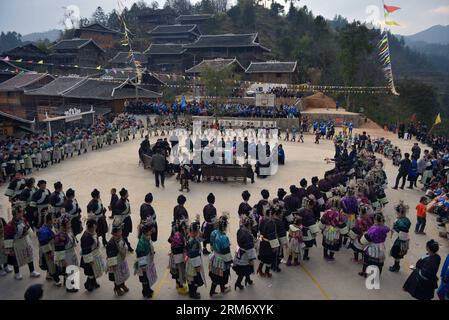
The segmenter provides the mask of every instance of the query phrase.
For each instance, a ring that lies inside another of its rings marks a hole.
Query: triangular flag
[[[7,55],[5,59],[4,57],[4,61],[10,61],[10,59]]]
[[[412,122],[416,122],[417,118],[417,116],[415,112],[411,117],[410,121]]]
[[[402,8],[395,6],[384,5],[384,9],[387,11],[385,12],[392,13]]]
[[[74,65],[75,68],[78,68],[78,65]]]
[[[435,125],[441,124],[442,120],[441,119],[440,112],[437,116],[436,120],[435,121]]]
[[[33,60],[30,60],[26,61],[26,63],[31,64],[33,63]]]
[[[101,70],[101,65],[97,67],[96,66],[96,70]]]
[[[400,26],[400,24],[399,24],[395,21],[385,21],[385,24],[389,26]]]
[[[42,60],[38,61],[37,63],[42,65],[43,63],[44,65],[44,61]]]
[[[15,62],[19,62],[19,63],[23,61],[23,59],[17,59],[19,60],[15,60]]]

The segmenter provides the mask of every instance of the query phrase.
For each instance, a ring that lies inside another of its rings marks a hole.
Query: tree
[[[95,22],[105,26],[108,22],[108,16],[100,6],[99,6],[92,15],[92,22]]]
[[[270,11],[274,16],[279,15],[284,13],[284,6],[283,6],[276,2],[272,2],[270,7]]]
[[[206,66],[201,73],[201,84],[204,86],[206,95],[216,97],[216,101],[220,98],[224,98],[229,96],[232,92],[234,85],[234,80],[237,80],[236,76],[233,74],[233,70],[232,66],[228,66],[219,70],[214,69],[208,66]]]
[[[118,12],[115,10],[114,10],[108,15],[107,27],[113,30],[119,30],[121,29],[121,25]]]
[[[16,32],[6,32],[8,33],[1,32],[0,37],[0,52],[8,50],[18,46],[22,44],[21,36],[22,35]]]
[[[188,0],[166,0],[165,5],[164,3],[164,8],[170,8],[174,9],[175,12],[180,15],[191,14],[192,12],[192,5],[190,1]]]

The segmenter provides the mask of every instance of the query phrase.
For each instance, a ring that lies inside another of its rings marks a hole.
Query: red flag
[[[385,10],[389,13],[392,13],[402,8],[395,6],[384,5]]]
[[[417,116],[415,112],[411,117],[410,121],[412,122],[416,122],[417,118]]]

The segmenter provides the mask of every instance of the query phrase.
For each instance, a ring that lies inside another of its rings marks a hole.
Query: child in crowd
[[[427,204],[427,197],[423,196],[420,200],[416,207],[417,213],[417,223],[415,229],[415,233],[425,235],[424,229],[425,229],[426,224]]]

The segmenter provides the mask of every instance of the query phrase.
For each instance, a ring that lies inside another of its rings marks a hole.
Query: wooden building
[[[96,67],[103,64],[105,51],[100,47],[97,44],[93,39],[71,39],[69,40],[63,40],[54,45],[50,48],[53,52],[50,55],[51,62],[57,65],[77,65],[80,67]]]
[[[12,62],[3,60],[0,60],[0,83],[1,83],[14,77],[19,73],[22,72],[29,72],[30,70],[25,69],[13,64]]]
[[[245,69],[239,62],[237,59],[229,59],[215,58],[217,59],[204,60],[200,62],[200,63],[185,71],[186,74],[195,75],[199,75],[207,68],[218,71],[228,67],[233,69],[233,76],[237,74],[238,75],[244,75]]]
[[[147,33],[149,34],[151,43],[173,43],[180,44],[191,43],[197,40],[201,34],[196,24],[188,24],[184,25],[179,24],[175,25],[159,25]]]
[[[110,60],[109,61],[109,66],[113,68],[122,68],[135,67],[132,57],[129,54],[129,52],[120,52]],[[134,59],[139,62],[142,66],[146,66],[148,63],[148,55],[144,53],[138,52],[134,52]]]
[[[288,62],[270,61],[265,62],[252,62],[248,67],[245,72],[250,80],[256,82],[268,83],[289,84],[294,83],[297,79],[297,62]]]
[[[183,73],[189,63],[189,57],[184,54],[186,50],[182,44],[151,44],[147,50],[144,53],[148,55],[148,66],[149,70],[158,72],[175,73]]]
[[[36,120],[28,120],[0,110],[0,137],[11,136],[18,132],[34,132]]]
[[[0,83],[0,110],[25,119],[33,119],[35,116],[34,101],[25,94],[25,91],[39,88],[49,83],[54,80],[54,77],[48,74],[43,74],[31,72],[26,73],[20,73],[8,80]]]
[[[160,98],[162,94],[145,89],[133,83],[129,80],[123,81],[111,81],[100,79],[65,77],[60,77],[48,85],[32,91],[28,91],[26,94],[33,99],[38,110],[40,118],[47,112],[50,114],[60,114],[62,109],[67,109],[67,106],[93,106],[107,109],[115,113],[123,112],[124,108],[124,102],[127,100],[138,99],[144,101],[153,101]]]
[[[137,83],[137,77],[135,68],[125,68],[117,69],[106,69],[105,74],[100,78],[104,80],[114,81],[118,81],[122,82],[128,80],[132,81],[133,83]],[[143,69],[142,72],[141,83],[138,85],[141,87],[153,91],[158,92],[162,91],[162,87],[166,84],[161,80],[154,74],[147,69]]]
[[[251,34],[231,34],[209,35],[202,35],[193,43],[184,45],[187,53],[193,56],[193,60],[198,61],[215,58],[236,58],[243,66],[247,66],[252,61],[259,61],[263,60],[263,53],[271,51],[259,43],[258,35],[256,32]]]
[[[3,52],[2,55],[3,57],[7,57],[11,60],[23,60],[22,64],[28,61],[32,61],[36,62],[42,60],[46,60],[48,56],[47,52],[44,51],[32,43],[28,43],[11,49]]]
[[[97,45],[103,49],[108,49],[113,48],[116,42],[120,41],[121,37],[120,32],[108,28],[99,23],[92,23],[92,24],[82,27],[76,30],[74,35],[76,38],[89,40],[90,39],[94,40]]]

